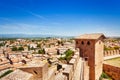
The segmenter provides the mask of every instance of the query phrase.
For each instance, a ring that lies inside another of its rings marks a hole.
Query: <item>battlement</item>
[[[118,57],[120,57],[120,50],[107,50],[109,51],[104,51],[104,60],[113,58]]]

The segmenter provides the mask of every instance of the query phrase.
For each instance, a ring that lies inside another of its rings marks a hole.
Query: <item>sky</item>
[[[120,1],[118,0],[0,0],[0,34],[42,34],[47,35],[45,34],[52,35],[72,36],[77,36],[82,34],[91,33],[102,33],[106,35],[107,36],[120,36]]]

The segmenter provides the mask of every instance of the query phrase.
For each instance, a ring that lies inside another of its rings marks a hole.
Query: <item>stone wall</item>
[[[118,67],[112,66],[107,64],[103,64],[103,71],[107,74],[112,78],[115,80],[120,80],[120,68]]]

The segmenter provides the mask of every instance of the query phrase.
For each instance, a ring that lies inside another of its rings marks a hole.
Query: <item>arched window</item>
[[[87,45],[90,45],[90,42],[88,40]]]
[[[84,42],[82,40],[81,44],[84,45]]]
[[[78,41],[76,41],[76,44],[78,44]]]

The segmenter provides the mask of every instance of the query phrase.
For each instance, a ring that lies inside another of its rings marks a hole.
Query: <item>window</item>
[[[38,74],[36,73],[38,72],[34,71],[35,74]]]
[[[78,44],[78,41],[76,41],[76,44]]]
[[[84,42],[82,40],[81,44],[84,45]]]
[[[88,59],[89,58],[85,57],[85,61],[88,61]]]
[[[90,45],[90,42],[88,40],[87,45]]]

